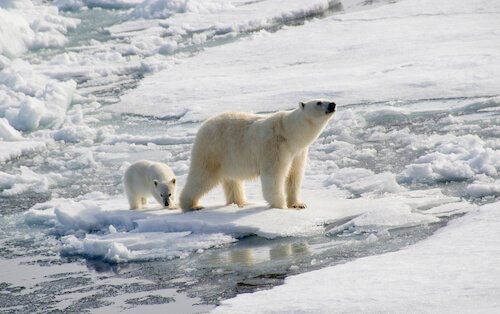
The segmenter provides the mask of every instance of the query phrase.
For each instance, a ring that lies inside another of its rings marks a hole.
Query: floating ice
[[[420,181],[457,181],[470,179],[479,174],[485,174],[489,176],[496,176],[500,168],[500,151],[488,147],[487,143],[476,135],[467,135],[455,137],[445,137],[435,143],[435,150],[425,155],[418,158],[414,163],[407,166],[405,170],[398,177],[399,181],[405,182]]]
[[[47,143],[43,142],[31,141],[26,141],[6,142],[0,140],[0,164],[12,159],[14,159],[24,155],[40,151],[46,148]]]
[[[23,139],[23,138],[20,132],[15,129],[9,124],[8,120],[4,118],[0,118],[0,140],[7,141],[19,141]]]
[[[342,189],[347,189],[353,196],[358,196],[370,193],[382,194],[385,193],[395,193],[406,190],[396,182],[395,175],[389,172],[374,174],[371,170],[359,168],[343,168],[337,170],[326,179],[325,184],[328,186],[333,184]]]
[[[137,233],[125,233],[118,232],[101,235],[88,234],[84,239],[80,239],[72,235],[66,236],[61,239],[62,242],[61,255],[77,255],[104,260],[104,261],[117,263],[122,262],[148,260],[159,258],[171,258],[178,257],[182,258],[201,249],[206,249],[230,243],[236,241],[233,237],[222,234],[191,234],[191,232],[173,232],[167,233],[159,232]]]
[[[479,198],[487,196],[500,196],[500,180],[496,180],[487,176],[483,175],[484,176],[479,176],[477,180],[471,184],[466,187],[466,194],[470,196]]]
[[[74,29],[80,22],[76,19],[60,16],[57,11],[56,7],[44,5],[35,5],[29,0],[18,0],[16,1],[2,1],[0,4],[0,54],[10,57],[18,56],[30,49],[35,49],[51,47],[61,47],[67,43],[67,39],[65,35],[69,29]]]
[[[304,198],[310,200],[308,210],[292,210],[270,209],[263,205],[250,205],[244,208],[233,206],[209,206],[205,209],[197,212],[183,213],[178,210],[160,210],[155,207],[140,211],[129,209],[125,197],[110,197],[104,194],[95,192],[74,200],[56,199],[36,205],[25,214],[25,223],[49,226],[52,233],[67,236],[63,238],[62,254],[74,254],[117,262],[164,257],[182,257],[198,250],[233,242],[237,238],[254,235],[272,239],[277,237],[317,235],[325,231],[325,225],[350,216],[359,216],[351,222],[361,226],[377,226],[381,228],[426,224],[440,219],[421,211],[452,202],[457,202],[457,198],[450,198],[432,190],[425,193],[408,193],[404,195],[387,195],[383,197],[357,199],[325,198],[326,191],[304,191]]]
[[[20,170],[20,174],[13,175],[0,171],[0,197],[8,197],[28,192],[46,192],[50,186],[54,184],[56,180],[61,178],[61,176],[56,174],[46,175],[41,175],[34,172],[27,167],[21,165]]]
[[[20,131],[31,131],[41,127],[57,128],[62,124],[66,116],[66,110],[71,102],[74,91],[76,87],[76,83],[71,80],[63,82],[53,80],[35,72],[32,67],[28,62],[16,59],[0,71],[0,117],[5,117],[11,126]]]

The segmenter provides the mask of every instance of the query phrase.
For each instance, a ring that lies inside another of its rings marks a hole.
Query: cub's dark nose
[[[336,105],[334,102],[332,102],[328,104],[328,108],[327,111],[328,109],[327,113],[331,113],[335,111]]]
[[[167,201],[165,201],[165,205],[164,203],[165,207],[167,207],[169,206],[169,202]]]

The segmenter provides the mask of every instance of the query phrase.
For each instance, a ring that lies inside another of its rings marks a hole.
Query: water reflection
[[[282,243],[270,246],[264,246],[248,247],[230,250],[222,253],[218,256],[213,256],[211,261],[217,261],[226,265],[230,265],[234,264],[247,267],[255,266],[256,264],[269,262],[286,260],[288,262],[293,261],[294,259],[312,254],[309,247],[308,243],[304,241],[300,242],[292,243]]]

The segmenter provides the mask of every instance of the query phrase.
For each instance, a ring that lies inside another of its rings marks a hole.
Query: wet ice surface
[[[449,83],[460,92],[434,97],[439,88],[418,76],[416,85],[400,90],[409,99],[389,100],[381,91],[374,100],[349,99],[348,93],[331,95],[318,78],[305,87],[294,86],[294,76],[282,76],[287,86],[269,85],[254,106],[248,108],[250,99],[260,94],[260,79],[251,68],[237,70],[250,78],[237,93],[230,89],[234,81],[220,76],[210,85],[212,70],[234,65],[254,65],[274,80],[274,73],[289,73],[289,67],[299,67],[307,76],[316,71],[313,60],[290,63],[300,51],[274,58],[267,41],[287,46],[303,26],[319,32],[327,22],[334,31],[338,23],[361,23],[366,17],[341,17],[324,21],[312,17],[324,18],[339,9],[337,1],[319,1],[301,8],[300,1],[274,12],[277,1],[233,2],[228,6],[212,0],[209,6],[194,6],[177,15],[178,8],[156,11],[144,4],[130,11],[86,10],[64,13],[81,21],[76,30],[67,25],[67,42],[25,54],[29,64],[1,59],[3,85],[14,110],[0,109],[0,113],[16,129],[0,128],[0,137],[11,142],[2,142],[0,182],[0,292],[0,308],[6,312],[90,311],[97,312],[136,310],[184,312],[205,312],[226,298],[279,285],[289,276],[407,247],[429,236],[455,218],[479,204],[499,201],[500,141],[500,102],[485,75],[477,77],[478,92],[463,92],[461,79]],[[143,158],[166,162],[174,169],[182,186],[187,175],[190,148],[201,121],[216,111],[233,109],[269,113],[294,107],[298,97],[317,94],[341,99],[335,118],[311,147],[303,194],[310,207],[302,212],[283,212],[264,209],[258,181],[247,185],[247,195],[254,204],[242,210],[223,206],[220,189],[210,194],[203,200],[209,207],[203,212],[186,215],[159,211],[154,203],[141,213],[128,211],[120,179],[128,164]],[[374,81],[384,73],[396,73],[403,77],[407,68],[429,67],[427,59],[410,64],[401,60],[402,66],[368,72]],[[240,53],[253,43],[262,46],[263,61],[247,62],[253,55]],[[360,61],[357,48],[345,39],[336,43],[354,58],[351,67]],[[109,6],[111,2],[59,2],[56,6]],[[134,7],[136,2],[112,2],[118,8]],[[187,87],[175,84],[178,75],[188,77]],[[359,81],[360,92],[372,93],[371,86]],[[175,99],[189,88],[192,99]],[[346,91],[357,79],[347,76]],[[25,119],[25,110],[40,120]],[[75,84],[57,80],[72,78],[77,84],[75,93]],[[154,100],[166,105],[162,108],[154,107]],[[147,19],[129,21],[138,14]],[[488,46],[481,58],[488,59]],[[367,8],[353,5],[353,11]],[[166,67],[166,72],[150,75]],[[471,67],[483,64],[476,60]],[[336,77],[345,80],[341,71]]]

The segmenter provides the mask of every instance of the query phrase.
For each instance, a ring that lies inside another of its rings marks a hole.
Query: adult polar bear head
[[[299,201],[299,193],[309,146],[319,135],[333,115],[336,105],[332,101],[318,100],[311,100],[300,104],[295,110],[278,112],[268,116],[264,116],[241,112],[228,112],[211,117],[202,124],[196,136],[192,151],[190,168],[186,184],[181,194],[180,201],[183,210],[200,209],[198,202],[201,197],[218,184],[222,183],[226,198],[226,203],[243,206],[246,202],[242,181],[261,177],[263,196],[270,206],[276,208],[306,208],[305,204]]]
[[[328,120],[331,118],[331,114],[335,112],[336,106],[334,102],[323,100],[308,100],[310,101],[300,103],[300,108],[305,112],[306,116],[313,120],[320,118]]]

